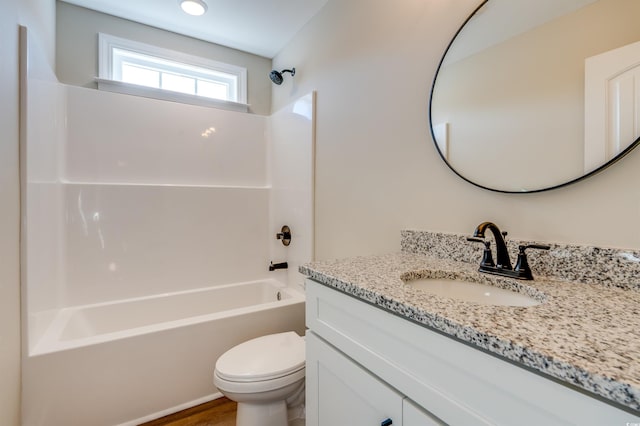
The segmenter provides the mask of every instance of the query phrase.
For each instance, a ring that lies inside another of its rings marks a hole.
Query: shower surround
[[[23,419],[25,426],[42,424],[93,425],[135,424],[218,396],[210,376],[217,357],[236,343],[262,334],[291,330],[304,333],[304,298],[296,265],[312,257],[313,93],[269,117],[155,100],[62,85],[50,78],[43,78],[31,69],[22,95],[26,103],[26,136],[23,140],[23,325]],[[293,231],[293,242],[286,251],[274,237],[286,220]],[[289,261],[291,271],[267,272],[271,262]],[[210,313],[206,303],[189,313],[198,294],[211,298]],[[281,170],[282,153],[301,175]]]

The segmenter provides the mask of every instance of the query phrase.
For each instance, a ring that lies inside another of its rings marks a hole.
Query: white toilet
[[[304,409],[305,374],[305,350],[304,339],[294,332],[286,332],[259,337],[240,344],[227,351],[217,360],[214,373],[214,383],[220,392],[230,399],[238,403],[236,426],[288,426],[290,419],[303,417]]]

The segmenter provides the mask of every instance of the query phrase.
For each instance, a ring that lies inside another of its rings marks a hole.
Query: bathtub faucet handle
[[[281,240],[282,240],[283,245],[288,246],[290,246],[289,245],[291,241],[291,232],[290,228],[286,225],[285,225],[281,227],[281,232],[276,234],[276,239]]]
[[[288,267],[288,263],[286,262],[279,263],[273,264],[275,263],[271,262],[268,269],[270,270],[268,271],[274,271],[278,269],[287,269]]]

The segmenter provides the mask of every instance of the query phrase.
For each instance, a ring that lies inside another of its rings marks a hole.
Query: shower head
[[[272,70],[269,74],[271,81],[277,85],[281,85],[283,81],[283,73],[289,72],[293,78],[294,75],[295,77],[295,68],[290,69],[292,70],[286,69],[279,72],[276,70]]]

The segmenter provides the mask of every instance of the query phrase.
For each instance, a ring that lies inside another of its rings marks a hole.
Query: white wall
[[[270,109],[271,83],[267,76],[271,69],[271,59],[266,58],[163,30],[63,2],[57,0],[57,24],[56,41],[57,75],[61,82],[78,86],[96,88],[95,78],[98,74],[98,65],[97,60],[98,48],[97,33],[101,32],[128,39],[156,46],[247,68],[248,102],[251,112],[268,116]]]
[[[18,425],[20,416],[20,294],[19,271],[19,170],[18,153],[19,115],[18,92],[18,24],[27,25],[43,47],[49,66],[53,69],[54,59],[54,2],[49,0],[0,0],[0,82],[0,128],[2,132],[0,136],[0,214],[0,303],[0,375],[0,418],[5,426]]]
[[[451,37],[480,1],[408,0],[389,1],[383,0],[330,0],[325,7],[274,60],[274,68],[296,66],[297,76],[274,88],[272,109],[276,110],[294,98],[313,89],[317,90],[316,174],[316,255],[317,259],[387,252],[399,249],[399,229],[407,228],[471,234],[477,224],[485,220],[494,221],[514,238],[632,248],[640,248],[640,187],[637,183],[640,166],[640,150],[636,150],[609,170],[580,183],[547,193],[510,195],[490,192],[474,187],[455,176],[439,158],[429,133],[427,107],[431,83],[441,56]]]

